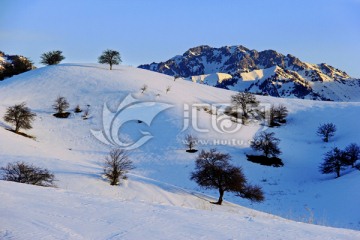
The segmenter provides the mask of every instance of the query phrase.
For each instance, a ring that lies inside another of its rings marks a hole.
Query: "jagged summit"
[[[140,65],[139,68],[146,69],[174,76],[177,75],[184,78],[193,79],[194,76],[198,76],[217,73],[223,73],[230,74],[232,78],[222,82],[218,82],[213,86],[240,91],[247,91],[259,94],[269,95],[279,97],[292,97],[319,100],[346,101],[356,101],[360,100],[360,80],[351,78],[347,73],[325,63],[317,64],[312,64],[301,61],[300,59],[290,54],[285,55],[272,50],[256,51],[258,50],[251,50],[241,45],[233,46],[226,46],[218,48],[214,48],[207,45],[201,45],[188,50],[182,55],[178,55],[164,62]]]

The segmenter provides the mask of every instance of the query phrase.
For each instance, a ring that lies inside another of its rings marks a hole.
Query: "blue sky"
[[[189,48],[200,45],[219,47],[227,45],[243,45],[251,49],[262,50],[273,49],[284,54],[290,53],[307,62],[316,63],[325,62],[347,72],[354,77],[360,77],[360,0],[201,0],[100,0],[0,0],[0,50],[10,54],[19,54],[29,57],[38,67],[41,53],[52,50],[62,50],[66,58],[63,62],[97,62],[97,57],[107,48],[118,50],[122,54],[123,64],[135,66],[144,63],[166,60],[176,55],[184,53]]]

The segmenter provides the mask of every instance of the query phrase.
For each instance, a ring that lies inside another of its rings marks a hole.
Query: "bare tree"
[[[46,169],[42,169],[26,163],[22,162],[17,162],[15,163],[10,163],[5,167],[1,167],[0,169],[3,173],[3,180],[29,184],[48,187],[54,187],[55,176]]]
[[[275,137],[275,133],[271,132],[269,133],[265,132],[261,132],[258,136],[257,135],[251,143],[251,147],[255,150],[260,151],[262,151],[267,159],[270,156],[277,157],[281,152],[278,146],[280,139],[279,139]]]
[[[26,108],[26,103],[23,102],[23,103],[8,107],[4,117],[4,121],[5,121],[14,125],[15,125],[15,132],[18,133],[21,128],[24,129],[31,129],[32,127],[32,121],[36,118],[36,114],[31,112],[31,111],[27,106]]]
[[[107,49],[102,54],[98,59],[98,62],[102,64],[109,64],[110,66],[110,70],[112,70],[112,65],[117,65],[122,62],[120,55],[120,54],[118,51]]]
[[[335,133],[337,129],[335,125],[336,124],[331,123],[327,123],[325,124],[321,124],[318,128],[317,133],[318,135],[323,137],[323,141],[326,142],[328,142],[330,137],[334,136]]]
[[[42,54],[41,57],[41,63],[45,65],[54,65],[59,63],[66,58],[62,55],[62,51],[56,50],[58,51],[50,51]]]
[[[360,146],[354,143],[352,143],[345,148],[345,152],[347,156],[349,165],[350,165],[354,168],[355,167],[355,163],[360,157]]]
[[[69,104],[65,97],[63,97],[59,96],[55,101],[55,103],[53,105],[53,109],[57,111],[57,113],[61,114],[62,113],[69,108]]]
[[[184,142],[185,146],[189,147],[188,148],[187,152],[195,152],[198,151],[193,148],[197,145],[197,143],[198,139],[194,136],[190,134],[187,134],[185,137]]]
[[[112,185],[119,185],[120,178],[125,179],[127,178],[126,174],[131,170],[135,168],[132,161],[128,156],[125,150],[121,149],[113,149],[105,159],[104,168],[104,173],[106,177],[109,181],[111,186]]]
[[[253,112],[253,111],[259,104],[259,100],[258,102],[256,98],[253,94],[246,92],[240,92],[235,95],[232,95],[231,98],[231,102],[234,107],[239,108],[242,110],[242,114],[245,119],[248,119],[249,117],[249,113]]]
[[[270,114],[269,125],[272,126],[278,126],[286,122],[286,118],[288,114],[288,111],[286,107],[282,105],[276,106],[278,107],[272,106],[270,109]]]
[[[257,186],[252,186],[248,184],[246,179],[243,173],[241,168],[231,165],[231,155],[222,153],[216,151],[214,148],[209,151],[204,151],[203,149],[196,159],[196,164],[195,171],[191,173],[191,180],[193,180],[200,186],[206,189],[218,189],[219,195],[218,201],[213,203],[221,205],[223,201],[223,197],[225,192],[234,192],[238,196],[246,198],[255,201],[259,202],[264,200],[264,197],[261,188]]]
[[[320,166],[320,170],[322,174],[336,173],[338,178],[339,176],[340,178],[340,171],[345,169],[345,166],[349,165],[347,157],[345,152],[336,147],[333,148],[333,149],[329,151],[325,154],[324,161]]]

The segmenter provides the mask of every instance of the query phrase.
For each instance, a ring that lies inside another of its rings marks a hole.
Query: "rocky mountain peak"
[[[198,56],[202,54],[204,52],[211,50],[211,47],[207,45],[202,45],[200,46],[196,46],[198,47],[191,48],[183,54],[184,57],[191,56],[189,57],[194,56]]]
[[[323,100],[348,101],[352,99],[348,91],[359,94],[360,90],[360,80],[353,79],[345,72],[338,69],[325,63],[317,64],[312,64],[301,61],[300,59],[290,54],[285,55],[271,49],[261,51],[251,50],[241,45],[214,48],[207,45],[202,45],[187,50],[183,55],[179,55],[164,62],[140,65],[139,68],[147,69],[173,76],[180,76],[187,79],[190,79],[195,76],[219,73],[224,73],[232,75],[232,79],[215,84],[214,86],[239,91],[247,91],[262,94],[266,94],[278,97],[293,97]],[[342,89],[340,94],[338,89]],[[349,91],[345,90],[349,87]]]

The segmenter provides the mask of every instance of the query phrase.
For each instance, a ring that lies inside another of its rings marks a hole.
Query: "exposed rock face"
[[[5,79],[6,78],[28,71],[35,68],[33,64],[30,60],[25,57],[18,55],[6,55],[4,52],[0,51],[0,81]]]
[[[324,63],[318,64],[311,64],[303,62],[296,57],[290,54],[284,55],[273,50],[258,51],[249,49],[243,46],[227,46],[219,48],[214,48],[205,45],[191,48],[182,55],[176,56],[164,62],[140,65],[139,68],[146,69],[174,76],[179,76],[190,79],[192,76],[196,76],[217,73],[226,73],[232,75],[234,79],[214,84],[213,86],[240,91],[247,91],[259,94],[266,94],[278,97],[293,97],[320,100],[349,101],[360,101],[360,80],[351,78],[347,73]]]

